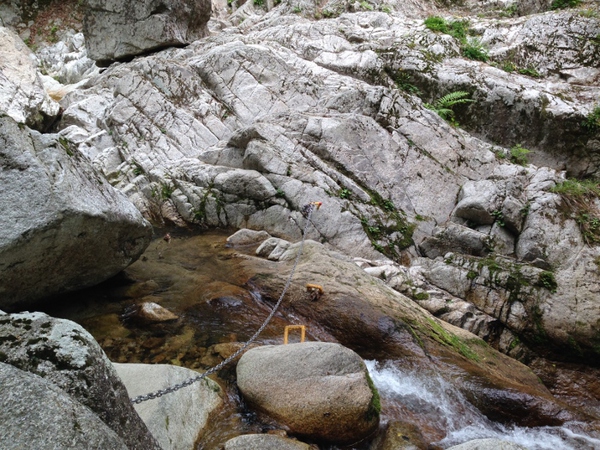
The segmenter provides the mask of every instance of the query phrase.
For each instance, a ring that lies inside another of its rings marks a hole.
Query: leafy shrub
[[[559,194],[571,214],[571,218],[574,218],[578,225],[584,241],[589,245],[595,245],[600,244],[600,212],[597,207],[595,202],[600,196],[600,183],[592,180],[581,180],[570,179],[556,185],[550,191]]]
[[[600,106],[597,106],[586,118],[582,124],[582,126],[592,132],[596,131],[600,129]]]
[[[464,56],[470,59],[480,61],[487,62],[489,58],[488,52],[487,48],[483,45],[479,39],[472,38],[465,41],[462,47],[462,52]]]
[[[510,161],[516,164],[523,165],[528,164],[527,156],[531,151],[523,147],[519,143],[510,149]]]
[[[562,9],[578,6],[581,2],[581,0],[553,0],[553,1],[550,7],[551,10]]]

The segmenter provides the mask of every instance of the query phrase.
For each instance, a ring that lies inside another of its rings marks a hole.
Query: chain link
[[[249,347],[254,340],[260,335],[274,316],[291,284],[292,279],[302,254],[304,244],[308,227],[311,222],[311,217],[315,207],[311,202],[308,206],[308,212],[306,215],[306,221],[300,246],[295,261],[294,265],[281,294],[277,302],[268,316],[261,326],[251,337],[246,343],[235,352],[219,364],[209,369],[203,373],[195,377],[190,378],[178,384],[143,395],[138,396],[130,399],[133,404],[138,404],[143,402],[161,397],[165,395],[179,390],[205,378],[210,375],[215,373],[220,370],[236,358]]]

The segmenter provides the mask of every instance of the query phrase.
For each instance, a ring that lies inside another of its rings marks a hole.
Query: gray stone
[[[259,244],[271,237],[267,232],[262,230],[258,231],[246,229],[242,229],[237,231],[232,235],[228,237],[226,241],[228,246],[234,246],[254,245]]]
[[[467,442],[459,445],[453,446],[448,448],[448,450],[527,450],[526,448],[518,444],[498,439],[488,438],[490,439],[478,439]]]
[[[161,397],[134,405],[136,410],[163,450],[186,450],[194,448],[194,444],[205,428],[209,414],[219,408],[223,403],[221,390],[218,384],[207,378],[182,389]],[[172,386],[197,376],[197,372],[181,367],[163,364],[118,364],[113,365],[132,398]]]
[[[211,2],[207,0],[165,1],[158,2],[151,0],[132,2],[121,0],[86,0],[86,8],[84,24],[84,32],[88,56],[101,64],[128,58],[167,47],[186,45],[206,35],[208,31],[206,25],[210,17]]]
[[[10,311],[31,305],[45,297],[94,285],[111,277],[136,260],[150,243],[151,226],[128,200],[99,176],[89,163],[69,142],[54,135],[44,135],[19,127],[11,118],[0,116],[0,157],[2,161],[0,172],[0,184],[4,193],[0,199],[0,207],[3,212],[0,218],[0,226],[3,230],[0,240],[0,306]]]
[[[38,129],[45,129],[47,125],[53,121],[59,112],[59,104],[52,100],[45,91],[36,68],[36,61],[35,57],[17,34],[6,28],[0,27],[0,116],[6,114],[19,123]]]
[[[422,241],[419,247],[422,252],[430,258],[434,259],[449,252],[455,252],[478,256],[483,256],[489,253],[492,249],[492,240],[489,235],[455,223],[449,223],[445,226],[434,229],[432,237]]]
[[[252,405],[288,427],[292,433],[310,438],[335,442],[355,442],[367,436],[376,429],[379,419],[379,413],[373,404],[376,393],[368,383],[366,368],[361,358],[354,352],[338,344],[315,342],[277,346],[263,346],[250,350],[243,355],[237,366],[237,381],[244,398]]]
[[[3,387],[0,391],[0,444],[4,450],[37,449],[79,449],[90,448],[112,450],[128,450],[124,441],[89,409],[79,403],[52,383],[36,375],[17,369],[11,365],[0,362],[0,383]]]
[[[128,449],[148,450],[160,448],[132,406],[126,390],[111,363],[93,337],[80,326],[68,320],[56,319],[39,312],[1,315],[0,324],[0,353],[4,362],[8,363],[22,370],[36,374],[60,388],[72,398],[88,408],[123,440]]]
[[[299,441],[275,435],[261,434],[248,434],[236,437],[227,441],[224,446],[224,450],[309,450],[313,447]]]

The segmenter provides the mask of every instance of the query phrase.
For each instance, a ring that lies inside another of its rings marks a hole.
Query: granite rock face
[[[0,27],[0,114],[6,114],[19,123],[24,124],[36,129],[44,129],[54,121],[59,112],[59,104],[50,98],[46,92],[42,83],[41,76],[37,70],[37,62],[35,57],[16,33],[7,28]]]
[[[2,361],[19,369],[44,378],[46,384],[51,384],[59,388],[74,401],[89,409],[89,415],[93,413],[131,450],[160,450],[159,446],[134,409],[130,401],[126,390],[112,365],[98,344],[88,332],[74,322],[53,318],[42,313],[3,314],[0,319],[0,354]]]
[[[248,402],[284,424],[294,433],[313,439],[344,443],[355,442],[366,437],[376,429],[379,421],[379,411],[373,404],[378,394],[374,387],[369,386],[367,370],[361,358],[351,350],[338,344],[313,342],[280,346],[264,346],[249,350],[241,358],[236,367],[238,387]]]
[[[207,31],[206,25],[210,17],[211,2],[207,0],[187,0],[183,1],[161,0],[146,0],[133,2],[121,0],[86,0],[86,11],[84,23],[84,32],[89,57],[102,65],[117,60],[131,59],[135,56],[167,47],[186,45],[206,35]]]
[[[0,306],[7,310],[17,310],[28,306],[45,297],[93,285],[110,278],[137,259],[149,243],[151,235],[151,226],[122,194],[115,190],[92,168],[90,164],[67,140],[51,134],[42,134],[24,129],[9,117],[4,116],[0,118],[0,185],[2,189],[0,225],[3,231],[0,241]]]
[[[128,450],[124,441],[89,409],[79,403],[52,383],[34,374],[20,370],[11,365],[0,362],[0,381],[2,385],[0,392],[0,428],[2,432],[0,436],[0,444],[4,450],[15,450],[27,448],[54,448],[58,449],[93,448],[112,450]]]

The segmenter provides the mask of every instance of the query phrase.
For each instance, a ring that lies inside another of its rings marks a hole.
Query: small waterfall
[[[436,444],[446,448],[475,439],[494,438],[516,443],[532,450],[591,450],[600,449],[600,439],[589,436],[581,430],[579,423],[568,423],[560,427],[543,427],[529,428],[514,426],[507,426],[490,421],[476,408],[465,399],[463,395],[439,374],[410,371],[399,367],[399,362],[389,361],[380,364],[375,361],[366,361],[370,375],[379,391],[385,405],[394,405],[403,412],[407,412],[429,426],[446,433]]]

